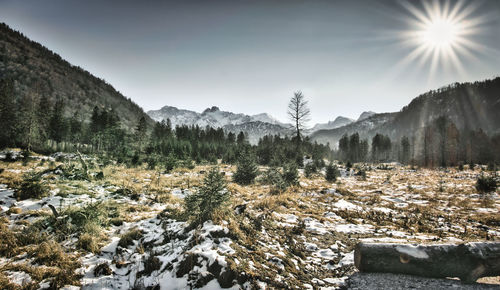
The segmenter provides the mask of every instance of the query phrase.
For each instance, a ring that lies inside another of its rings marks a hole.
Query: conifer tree
[[[36,94],[35,95],[25,96],[20,100],[20,109],[19,111],[21,123],[20,125],[21,129],[20,134],[21,141],[24,147],[30,152],[33,148],[33,147],[39,145],[40,141],[40,129],[38,120],[38,116],[36,108],[38,98]]]
[[[238,145],[242,145],[246,143],[246,137],[244,133],[245,132],[240,131],[240,132],[237,136],[237,143]]]
[[[16,136],[17,116],[16,102],[14,97],[14,93],[13,82],[11,79],[0,79],[0,123],[2,128],[0,131],[0,148],[8,146],[14,145],[15,140]]]
[[[62,99],[58,99],[54,105],[51,116],[49,122],[49,137],[58,143],[60,143],[65,135],[66,127],[65,120],[63,114],[64,106],[64,102]]]
[[[296,163],[294,162],[288,162],[283,168],[283,179],[286,185],[289,186],[298,185],[299,183],[298,169]]]
[[[400,160],[403,164],[407,164],[409,162],[410,156],[410,143],[408,137],[404,136],[401,139],[401,156]]]
[[[143,147],[147,132],[147,125],[146,120],[144,116],[142,116],[139,120],[138,124],[136,128],[136,133],[135,131],[137,141],[138,143],[138,147],[140,152],[142,151]]]
[[[330,163],[326,168],[326,170],[325,179],[330,182],[335,182],[337,177],[340,175],[340,174],[336,166],[332,163]]]
[[[51,135],[50,128],[50,123],[51,113],[53,109],[50,101],[47,95],[46,94],[42,94],[37,105],[38,105],[37,112],[37,116],[39,124],[41,139],[45,140],[52,137],[49,136]]]
[[[233,177],[233,181],[241,185],[248,185],[253,183],[258,173],[258,169],[253,156],[248,150],[244,150],[240,155],[238,159],[237,171],[235,173]]]
[[[226,188],[226,183],[223,176],[219,171],[217,167],[213,167],[207,174],[203,181],[203,184],[197,192],[190,195],[185,198],[185,211],[194,218],[194,223],[199,224],[212,218],[214,211],[224,206],[229,199],[229,193]]]

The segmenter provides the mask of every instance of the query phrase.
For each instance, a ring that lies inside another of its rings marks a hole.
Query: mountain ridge
[[[310,130],[312,132],[318,131],[320,130],[333,129],[347,125],[353,122],[355,122],[355,120],[347,117],[341,116],[339,116],[334,119],[334,121],[329,121],[326,123],[318,123],[313,126]]]
[[[366,111],[362,112],[356,121],[361,121],[370,117],[376,114],[375,112],[371,111]]]
[[[14,80],[14,89],[18,98],[46,95],[52,104],[58,99],[62,99],[66,102],[64,115],[69,116],[76,114],[84,121],[89,121],[94,106],[109,110],[113,109],[120,117],[123,127],[130,130],[134,129],[141,117],[145,117],[148,123],[152,123],[152,121],[138,104],[123,95],[103,79],[97,77],[80,67],[73,65],[54,52],[41,44],[30,39],[20,32],[12,29],[6,23],[0,23],[0,78],[10,78]]]
[[[445,115],[456,125],[459,130],[484,130],[488,135],[500,134],[500,114],[496,113],[500,111],[500,76],[496,78],[473,82],[454,83],[436,90],[431,90],[416,97],[398,112],[375,114],[363,119],[361,113],[360,120],[342,127],[326,130],[320,130],[311,134],[311,139],[331,146],[336,147],[340,138],[345,134],[349,135],[358,132],[361,138],[371,138],[377,133],[385,134],[397,141],[401,136],[415,137],[416,142],[415,146],[420,146],[424,127],[430,124],[439,117]]]
[[[187,110],[167,105],[158,110],[149,110],[147,113],[152,119],[158,122],[169,119],[173,128],[178,125],[196,125],[201,127],[210,126],[216,128],[222,128],[229,132],[238,133],[241,131],[247,133],[250,143],[256,144],[260,138],[266,135],[286,135],[290,134],[290,129],[291,125],[280,122],[267,113],[262,113],[254,115],[248,115],[241,113],[236,113],[220,110],[217,106],[213,106],[204,110],[203,112],[199,113],[195,111]]]

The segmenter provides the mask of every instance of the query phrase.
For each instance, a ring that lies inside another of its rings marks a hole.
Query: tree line
[[[169,120],[157,122],[152,126],[142,116],[132,130],[124,128],[118,114],[112,109],[95,106],[89,119],[76,114],[69,116],[65,115],[65,103],[63,99],[52,101],[35,88],[31,94],[16,99],[14,91],[14,82],[10,79],[0,79],[0,121],[2,125],[0,132],[0,148],[9,147],[19,147],[44,153],[59,151],[78,151],[88,153],[104,154],[113,157],[120,162],[135,164],[147,162],[151,168],[159,164],[166,164],[169,169],[181,160],[184,164],[203,163],[215,163],[221,159],[223,163],[234,164],[245,155],[250,156],[257,164],[271,166],[283,166],[291,161],[300,167],[304,167],[304,158],[310,158],[317,167],[323,167],[325,159],[336,159],[347,162],[381,162],[398,161],[402,163],[433,167],[453,166],[464,163],[481,163],[498,162],[500,158],[500,135],[490,137],[481,130],[458,130],[454,123],[446,117],[440,117],[411,135],[395,139],[380,133],[375,134],[371,139],[361,139],[358,133],[343,136],[339,141],[338,150],[333,151],[326,145],[318,144],[301,135],[310,114],[305,98],[301,92],[296,92],[289,102],[288,113],[294,124],[295,134],[291,136],[263,136],[256,145],[250,145],[244,133],[225,132],[222,128],[217,128],[181,125],[174,128]]]
[[[462,164],[479,164],[498,163],[500,159],[500,135],[488,136],[482,129],[472,130],[459,130],[455,124],[447,117],[441,116],[410,136],[404,136],[395,140],[384,134],[377,133],[370,139],[361,139],[357,132],[350,135],[344,134],[338,144],[338,149],[334,153],[334,158],[347,162],[386,162],[397,161],[404,164],[410,164],[428,167],[439,167],[456,166]]]
[[[226,132],[221,128],[180,125],[173,127],[169,119],[150,125],[143,116],[138,120],[134,128],[124,128],[121,119],[113,109],[95,106],[89,119],[78,115],[66,116],[65,103],[63,99],[58,99],[53,102],[43,94],[38,94],[35,87],[32,94],[17,99],[14,90],[14,81],[3,78],[0,82],[0,121],[3,127],[0,131],[0,148],[11,147],[19,147],[32,151],[47,153],[58,151],[76,151],[107,155],[121,162],[136,164],[147,162],[151,168],[161,164],[167,164],[168,169],[181,160],[184,164],[203,163],[215,163],[219,160],[230,164],[237,163],[243,154],[249,155],[257,164],[281,166],[291,160],[302,167],[304,155],[317,160],[331,157],[331,151],[327,146],[310,142],[309,138],[302,138],[300,132],[295,137],[281,136],[265,136],[255,145],[250,145],[244,132]]]

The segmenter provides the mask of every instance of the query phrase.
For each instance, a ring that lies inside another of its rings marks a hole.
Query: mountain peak
[[[201,113],[169,106],[165,106],[158,110],[154,110],[148,111],[148,115],[153,119],[158,121],[170,119],[172,126],[183,125],[194,125],[202,127],[209,126],[215,128],[222,128],[226,131],[238,134],[241,130],[249,134],[249,141],[253,144],[257,143],[259,139],[265,135],[287,135],[289,132],[288,125],[281,123],[268,114],[264,113],[251,116],[240,113],[234,113],[220,110],[217,106],[213,106],[206,109]]]
[[[368,118],[376,114],[375,112],[371,111],[366,111],[362,112],[357,121],[360,121]]]
[[[220,110],[217,106],[213,106],[210,108],[208,108],[203,111],[202,114],[210,113],[220,111]]]
[[[354,122],[354,120],[343,116],[337,116],[334,121],[328,121],[328,123],[318,124],[315,125],[312,129],[312,131],[333,129],[344,126]]]
[[[329,123],[335,124],[346,123],[350,123],[354,121],[353,119],[342,116],[337,116],[339,117],[336,117],[334,121],[329,121]]]

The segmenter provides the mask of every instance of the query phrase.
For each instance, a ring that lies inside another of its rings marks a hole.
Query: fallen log
[[[376,272],[387,273],[406,274],[437,278],[454,277],[458,277],[462,281],[466,283],[471,283],[476,281],[479,277],[496,276],[500,276],[500,242],[474,242],[461,244],[416,245],[381,243],[360,243],[356,245],[354,255],[354,260],[356,268],[362,272]]]

